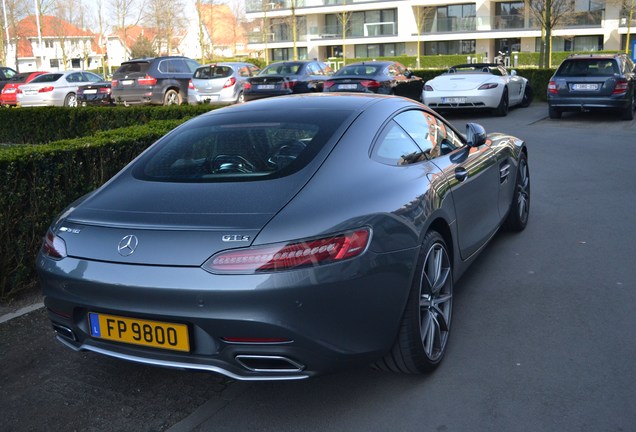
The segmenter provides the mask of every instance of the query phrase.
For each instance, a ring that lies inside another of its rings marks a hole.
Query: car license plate
[[[275,88],[275,85],[271,84],[261,84],[263,85],[259,85],[256,87],[260,90],[271,90]]]
[[[85,94],[96,94],[97,92],[97,90],[95,89],[87,89],[82,92]]]
[[[188,331],[187,325],[154,321],[141,319],[136,319],[91,312],[89,313],[90,333],[92,337],[126,343],[170,350],[189,352],[190,350]]]
[[[24,94],[29,95],[33,95],[38,93],[38,91],[36,90],[24,90]]]
[[[122,85],[132,85],[134,82],[134,80],[123,80],[121,81]]]
[[[466,98],[464,97],[444,97],[440,99],[442,99],[442,103],[464,103],[466,102]]]
[[[597,90],[598,88],[598,84],[573,84],[572,87],[573,90],[579,90],[590,91]]]
[[[357,84],[339,84],[338,87],[339,90],[352,90],[357,88]]]

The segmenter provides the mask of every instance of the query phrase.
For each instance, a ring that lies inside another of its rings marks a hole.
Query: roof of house
[[[63,36],[66,38],[91,38],[92,51],[101,54],[102,50],[98,42],[98,35],[86,30],[80,28],[62,19],[52,16],[45,15],[40,18],[41,34],[42,38],[59,38]],[[15,32],[12,30],[10,36],[13,38],[16,34],[19,38],[18,43],[18,57],[23,58],[34,57],[32,46],[29,40],[38,37],[37,21],[35,15],[30,15],[18,22]]]

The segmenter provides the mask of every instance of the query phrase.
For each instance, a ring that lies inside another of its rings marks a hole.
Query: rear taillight
[[[118,84],[118,80],[112,80],[111,82],[111,86],[114,87],[116,87]]]
[[[333,81],[325,81],[324,84],[323,88],[326,89],[330,88],[336,83]]]
[[[157,83],[157,79],[149,75],[146,75],[146,76],[142,78],[138,78],[138,80],[137,80],[139,85],[154,85]]]
[[[431,87],[433,86],[431,86],[427,84],[427,85],[424,86],[424,91],[433,91],[435,90]]]
[[[22,94],[23,93],[21,89],[19,87],[16,91],[17,94]]]
[[[227,88],[232,86],[235,85],[236,81],[236,79],[234,77],[230,77],[224,84],[223,88]]]
[[[554,81],[550,81],[548,85],[547,90],[549,94],[558,94],[556,82]]]
[[[612,93],[613,95],[626,93],[628,89],[629,84],[627,80],[625,79],[618,79],[615,87]]]
[[[54,90],[54,87],[52,86],[47,86],[39,89],[38,92],[41,93],[50,92]]]
[[[47,256],[54,259],[61,259],[67,256],[66,246],[65,241],[61,238],[57,236],[51,231],[49,230],[46,235],[44,239],[42,249],[42,253]]]
[[[361,254],[365,251],[370,239],[370,230],[365,228],[318,239],[239,249],[222,252],[211,257],[202,267],[206,270],[213,273],[243,273],[270,272],[294,269],[303,267],[314,266],[336,262],[352,258]]]
[[[244,83],[244,90],[252,89],[251,88],[252,86],[250,82],[249,83],[248,81]]]
[[[111,88],[103,87],[98,89],[98,93],[103,94],[110,94],[111,92]]]
[[[381,83],[377,81],[373,80],[364,80],[360,82],[361,85],[367,88],[377,88],[381,87]]]
[[[496,83],[487,83],[482,85],[477,89],[479,90],[483,90],[492,89],[498,87],[498,84]]]
[[[193,80],[189,80],[188,87],[188,89],[193,90],[195,90],[195,87],[192,81]]]
[[[282,87],[284,89],[293,89],[297,83],[297,81],[284,81]]]

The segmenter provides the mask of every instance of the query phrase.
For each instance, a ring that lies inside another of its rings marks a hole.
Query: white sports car
[[[458,109],[494,109],[494,113],[499,116],[506,116],[510,106],[519,105],[526,108],[532,102],[532,89],[527,78],[519,77],[513,69],[510,73],[501,65],[492,63],[477,63],[457,65],[449,68],[447,72],[426,82],[422,92],[422,102],[438,111]]]

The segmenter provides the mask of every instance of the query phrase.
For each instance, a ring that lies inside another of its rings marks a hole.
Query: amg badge
[[[222,240],[224,242],[247,242],[251,239],[250,238],[249,236],[239,235],[223,235]]]

